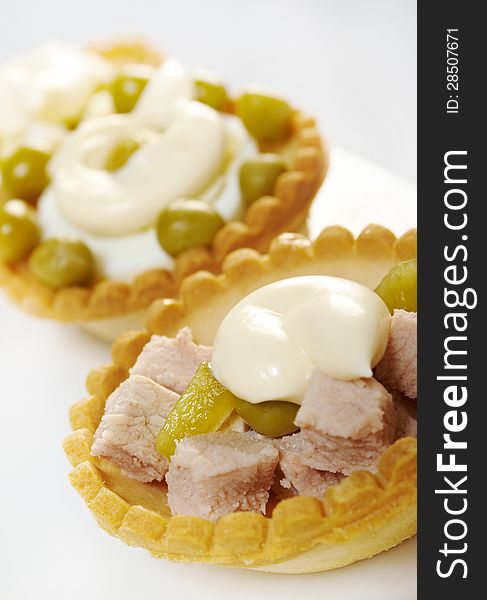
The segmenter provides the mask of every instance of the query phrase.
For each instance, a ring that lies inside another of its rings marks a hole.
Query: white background
[[[67,412],[69,405],[84,395],[84,376],[92,366],[109,361],[109,348],[73,328],[25,317],[0,296],[0,397],[2,421],[0,437],[0,599],[137,600],[151,598],[244,599],[324,597],[328,600],[410,600],[415,597],[415,541],[411,541],[379,557],[331,573],[301,576],[278,576],[208,567],[172,564],[152,559],[143,551],[126,547],[100,530],[66,479],[68,466],[59,444],[68,429]],[[366,157],[414,182],[416,157],[416,74],[415,1],[383,0],[248,0],[244,2],[204,0],[142,1],[128,3],[109,1],[15,0],[3,8],[0,61],[50,37],[81,42],[113,33],[143,33],[192,67],[205,67],[220,72],[235,90],[251,81],[268,84],[319,116],[321,126],[331,143]],[[369,204],[391,220],[384,223],[398,230],[414,225],[414,189],[403,182],[342,152],[334,153],[328,188],[321,206],[330,209],[315,211],[314,229],[341,216],[357,229]],[[331,208],[344,204],[342,214]]]

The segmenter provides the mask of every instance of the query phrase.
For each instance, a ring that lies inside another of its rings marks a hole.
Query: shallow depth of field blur
[[[132,33],[145,35],[190,67],[216,70],[235,89],[248,83],[264,83],[318,116],[324,131],[335,144],[375,162],[414,182],[416,175],[416,9],[414,0],[247,0],[243,2],[231,2],[227,0],[139,0],[135,3],[116,0],[85,0],[78,2],[17,0],[4,7],[3,24],[0,40],[0,62],[49,38],[82,43],[112,35]]]

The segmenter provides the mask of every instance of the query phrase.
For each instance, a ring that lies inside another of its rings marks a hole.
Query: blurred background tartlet
[[[80,323],[101,337],[111,339],[118,332],[139,324],[144,309],[156,298],[173,297],[186,276],[202,268],[217,273],[225,256],[240,246],[264,251],[279,232],[299,230],[305,220],[312,200],[327,171],[328,157],[314,119],[293,108],[286,100],[262,88],[252,86],[232,97],[218,76],[209,72],[190,73],[174,58],[166,58],[143,39],[130,39],[79,48],[52,42],[19,57],[0,68],[0,155],[1,166],[0,243],[0,284],[20,308],[41,317]]]

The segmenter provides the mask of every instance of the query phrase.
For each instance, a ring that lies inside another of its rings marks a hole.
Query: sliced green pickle
[[[115,108],[118,113],[127,113],[133,110],[139,98],[148,82],[146,78],[138,76],[122,73],[113,80],[110,86],[110,90],[113,100]]]
[[[402,309],[413,312],[417,312],[417,259],[413,259],[401,262],[392,268],[379,284],[375,291],[382,299],[388,307],[391,313],[396,309]]]
[[[216,80],[210,80],[210,78],[199,78],[194,81],[195,89],[195,99],[200,102],[204,103],[218,111],[222,110],[228,101],[228,97],[227,92],[223,84]]]
[[[185,437],[217,431],[228,418],[234,409],[236,398],[230,391],[217,381],[212,374],[208,363],[201,363],[187,388],[182,394],[167,417],[156,441],[156,449],[169,460],[176,448],[177,443]]]
[[[88,284],[94,275],[94,258],[88,247],[81,241],[68,239],[52,238],[38,245],[29,258],[29,268],[36,279],[48,286],[56,289],[71,286],[80,286]]]
[[[279,175],[287,169],[284,161],[279,155],[271,153],[262,153],[243,162],[240,169],[239,180],[242,198],[247,204],[251,204],[263,196],[272,195],[274,190],[275,183]]]
[[[294,422],[299,405],[286,401],[268,401],[255,404],[237,398],[235,404],[237,412],[248,425],[255,431],[265,436],[274,437],[278,437],[290,434],[294,432],[298,429]]]
[[[116,171],[125,165],[129,159],[140,147],[140,143],[133,139],[128,138],[128,139],[121,141],[112,148],[105,161],[105,169],[109,171]]]
[[[223,219],[214,208],[204,201],[196,200],[176,200],[163,209],[159,216],[156,226],[156,231],[160,246],[171,256],[175,256],[187,248],[202,245],[209,245],[218,231],[224,224]]]
[[[40,231],[34,210],[26,203],[20,200],[11,200],[0,206],[0,260],[7,263],[16,262],[26,257],[31,251],[40,241]]]
[[[12,196],[30,202],[35,202],[41,194],[47,185],[49,181],[47,170],[47,165],[51,155],[43,149],[29,146],[23,146],[18,148],[2,162],[2,179],[3,185],[7,192]]]
[[[266,141],[276,141],[286,136],[289,132],[292,113],[292,109],[286,101],[280,98],[260,93],[252,92],[246,92],[241,95],[236,102],[236,113],[242,121],[246,128],[252,136],[259,140]]]

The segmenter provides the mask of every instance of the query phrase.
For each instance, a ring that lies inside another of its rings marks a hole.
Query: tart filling
[[[244,298],[226,315],[216,334],[213,348],[193,343],[190,328],[182,328],[175,338],[154,335],[142,349],[126,380],[109,397],[91,449],[92,456],[111,460],[126,476],[142,482],[165,481],[168,487],[168,501],[172,515],[192,515],[215,521],[224,515],[241,511],[253,511],[269,515],[278,499],[299,495],[322,497],[325,490],[357,471],[377,472],[380,455],[399,438],[415,433],[416,371],[416,313],[399,303],[388,307],[378,293],[350,280],[324,276],[296,277],[267,285]],[[394,294],[410,281],[415,262],[402,263],[377,287],[380,295]],[[408,277],[397,275],[400,268]]]

